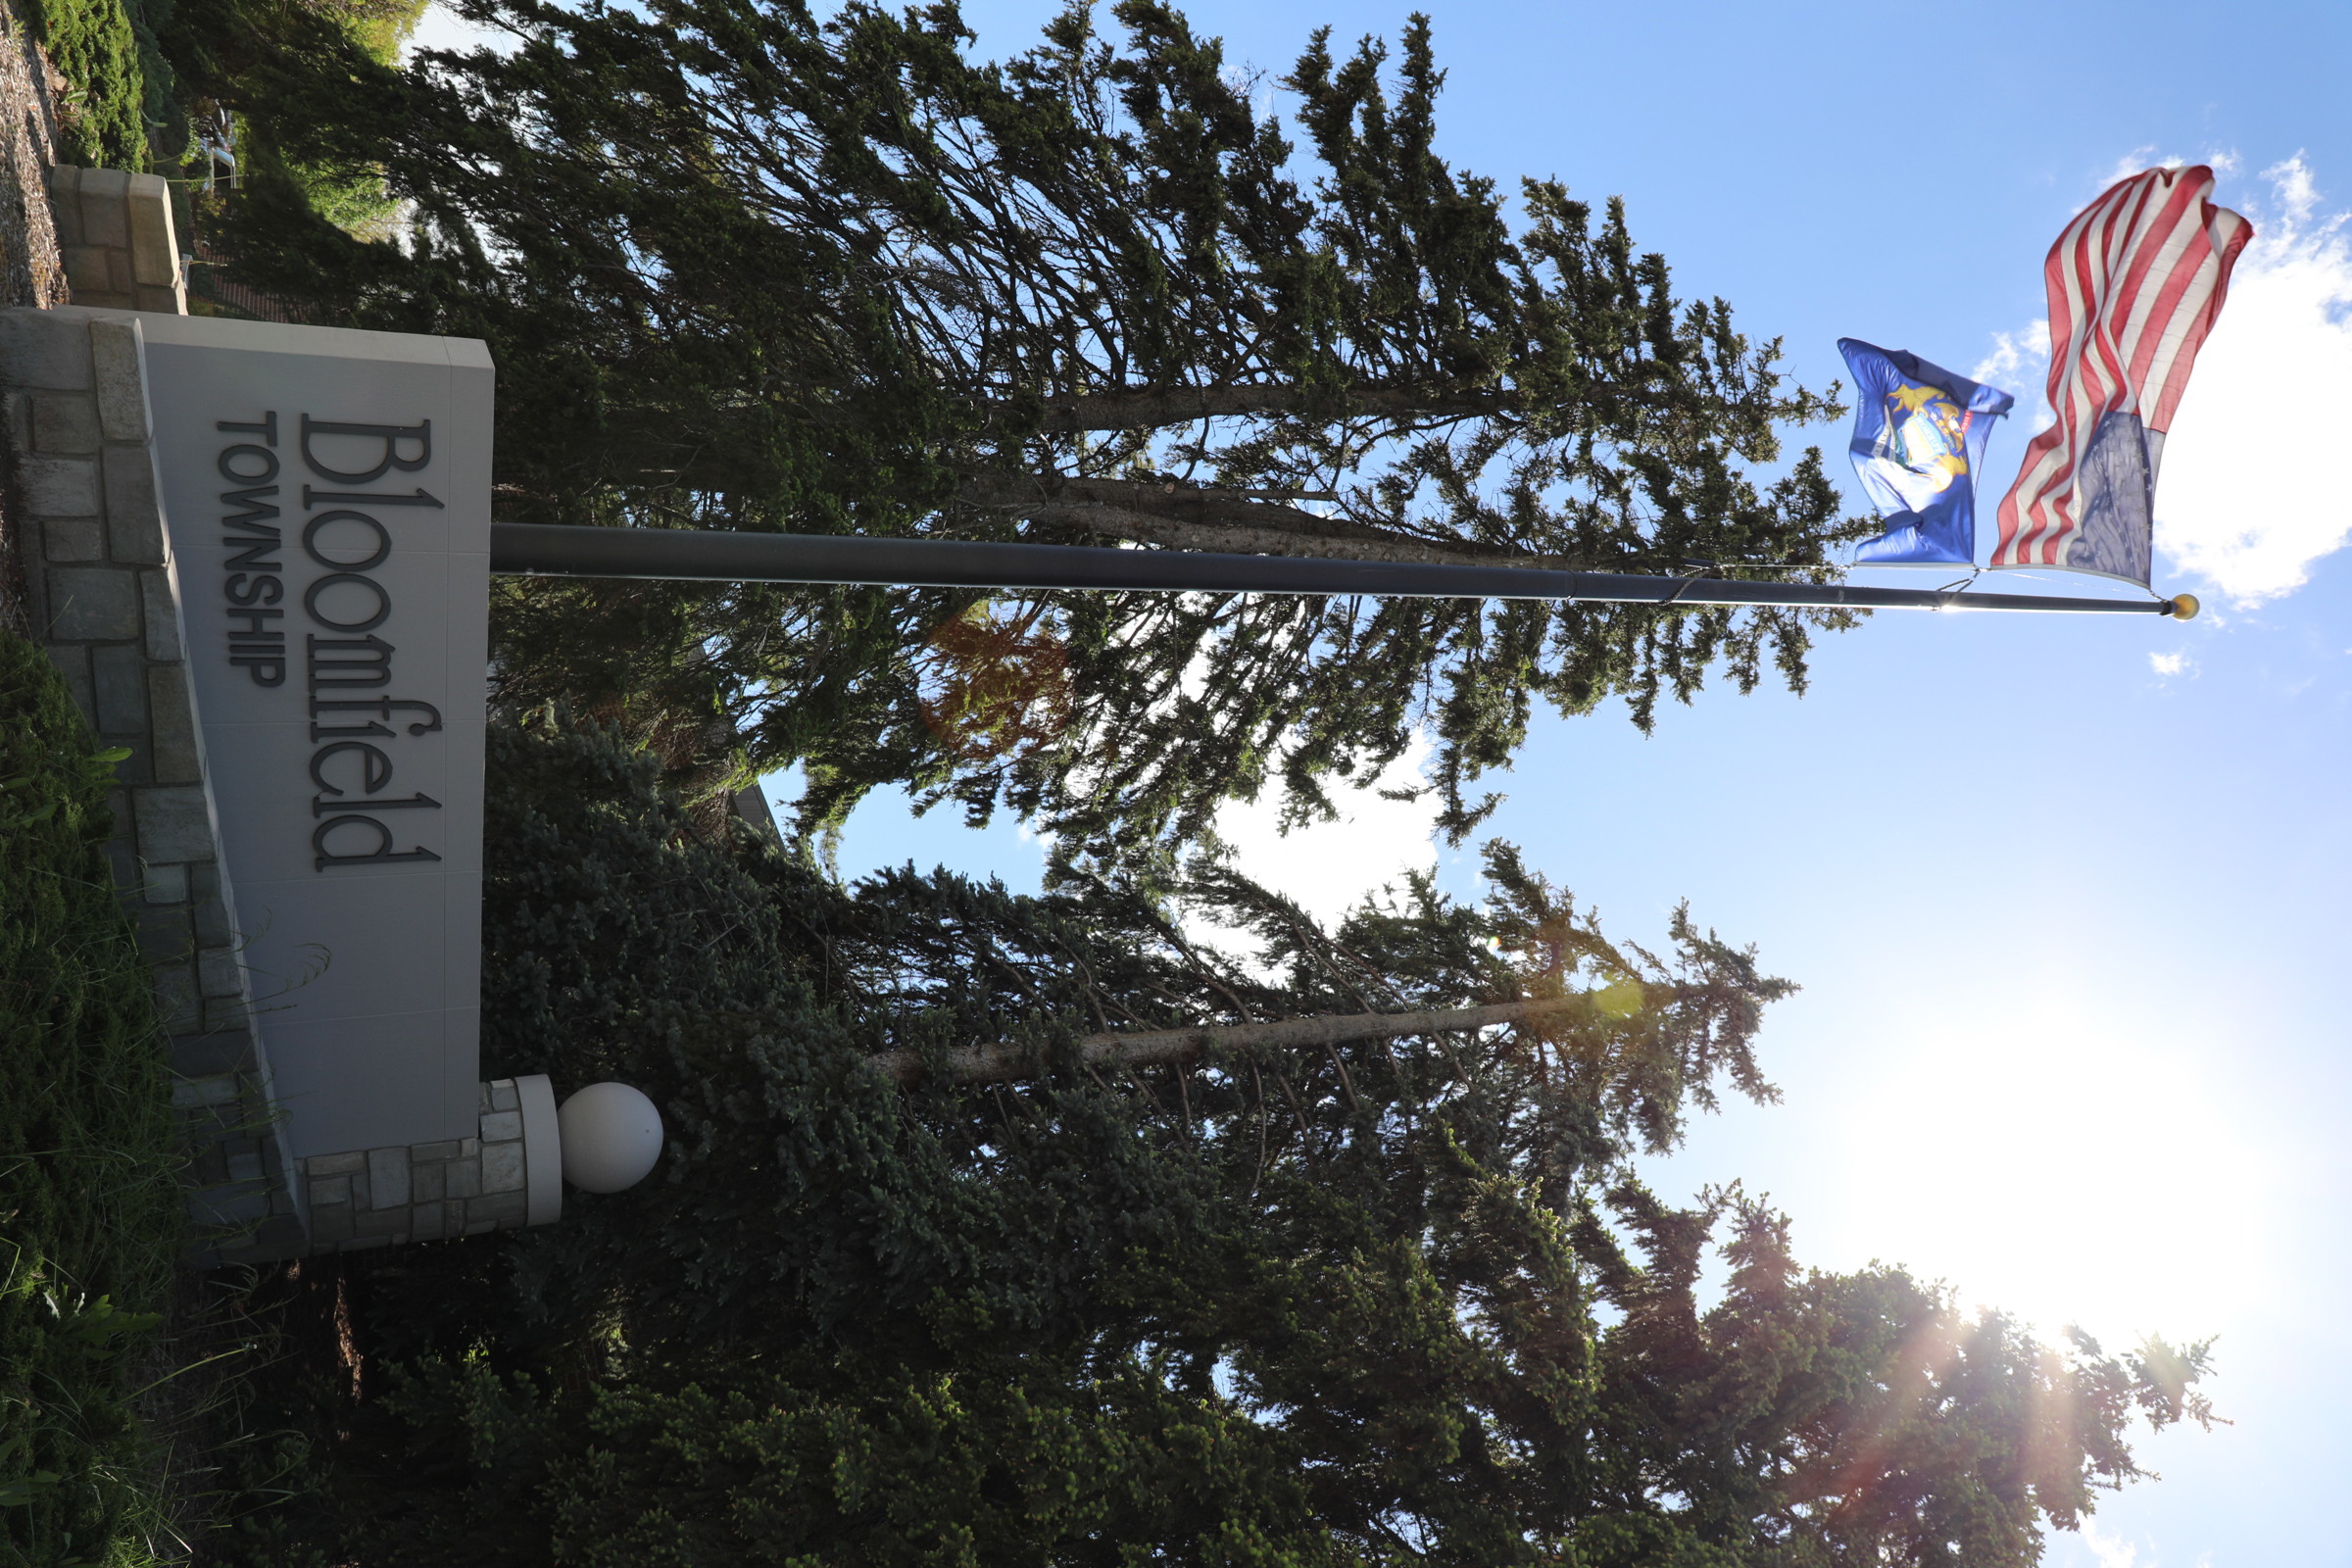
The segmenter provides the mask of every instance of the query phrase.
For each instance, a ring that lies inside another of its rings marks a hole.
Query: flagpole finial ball
[[[589,1085],[567,1098],[558,1109],[564,1180],[586,1193],[613,1193],[629,1188],[649,1174],[660,1157],[663,1141],[661,1117],[651,1099],[633,1087],[615,1081]]]
[[[2175,618],[2185,620],[2195,618],[2201,608],[2200,602],[2195,596],[2185,593],[2175,595],[2171,602],[2173,608],[2171,613]]]

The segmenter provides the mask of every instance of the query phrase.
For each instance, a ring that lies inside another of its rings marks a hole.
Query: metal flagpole
[[[1827,584],[1791,584],[1508,566],[1443,564],[1075,546],[511,523],[492,524],[491,570],[503,574],[943,587],[1227,592],[1577,601],[1598,603],[1725,605],[2162,614],[2186,619],[2197,613],[2198,602],[2187,594],[2147,601]]]

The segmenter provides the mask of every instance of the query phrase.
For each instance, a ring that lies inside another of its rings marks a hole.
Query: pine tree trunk
[[[1070,523],[1106,535],[1187,550],[1430,564],[1519,566],[1575,569],[1576,562],[1457,542],[1425,541],[1342,517],[1327,517],[1294,507],[1248,499],[1239,494],[1168,482],[991,472],[967,475],[956,499],[977,510],[1012,513],[1032,520]]]
[[[1299,1018],[1223,1027],[1089,1035],[1078,1042],[1081,1058],[1089,1066],[1126,1068],[1182,1063],[1214,1049],[1241,1051],[1322,1046],[1358,1041],[1485,1028],[1549,1016],[1585,1005],[1584,996],[1563,997],[1475,1007]],[[1031,1047],[1001,1044],[949,1053],[945,1076],[956,1083],[998,1082],[1043,1075],[1046,1067]],[[926,1073],[920,1054],[910,1052],[880,1053],[871,1058],[879,1070],[900,1086],[919,1083]]]

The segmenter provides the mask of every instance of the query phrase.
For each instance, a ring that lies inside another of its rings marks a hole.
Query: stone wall
[[[271,1120],[268,1070],[253,1024],[253,1000],[238,956],[233,905],[222,879],[153,466],[138,321],[131,316],[18,308],[0,312],[0,406],[5,408],[7,467],[32,623],[102,745],[126,748],[113,800],[117,833],[108,850],[155,978],[158,1008],[170,1033],[173,1090],[191,1157],[191,1206],[208,1258],[284,1256],[305,1243],[298,1201]]]
[[[167,181],[152,174],[56,165],[49,172],[50,212],[73,303],[86,307],[187,314],[184,274]]]
[[[552,1092],[545,1077],[497,1080],[480,1085],[478,1137],[313,1156],[299,1161],[308,1190],[313,1252],[349,1251],[406,1242],[444,1239],[552,1221],[560,1210],[560,1165]]]

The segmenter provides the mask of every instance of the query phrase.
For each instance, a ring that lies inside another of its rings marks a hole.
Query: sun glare
[[[2236,1094],[2193,1049],[2132,1038],[2114,1021],[2047,1003],[2019,1008],[2006,1024],[1963,1030],[1956,1020],[1922,1021],[1876,1078],[1857,1085],[1844,1151],[1846,1198],[1838,1250],[1879,1256],[1953,1285],[1967,1300],[2013,1310],[2048,1333],[2076,1321],[2112,1347],[2154,1331],[2179,1340],[2219,1332],[2267,1275],[2266,1194],[2278,1184],[2273,1158],[2247,1136]]]

